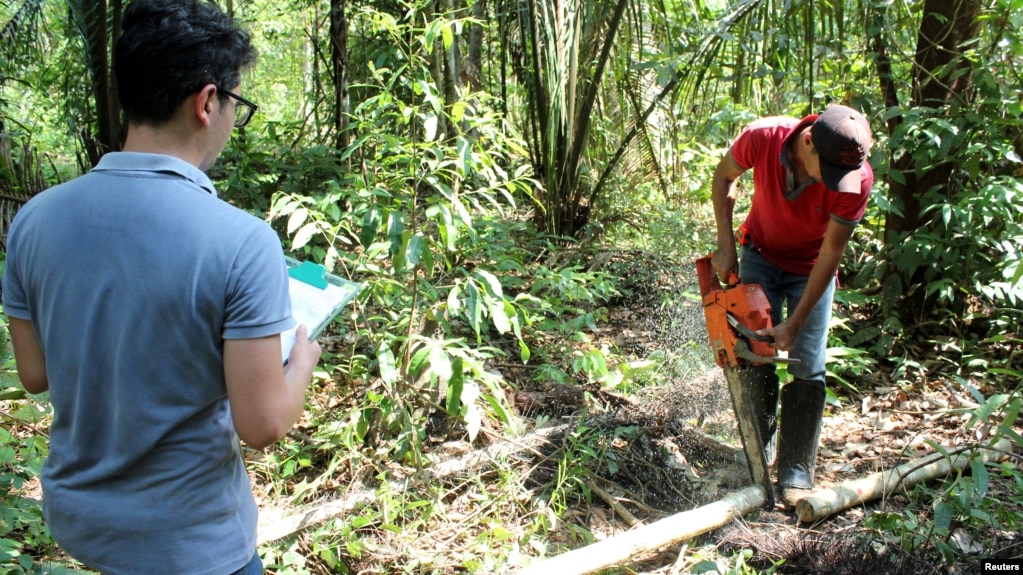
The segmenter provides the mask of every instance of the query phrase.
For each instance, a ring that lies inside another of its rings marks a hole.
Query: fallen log
[[[814,492],[796,503],[796,513],[800,522],[807,523],[815,521],[862,503],[891,495],[900,488],[910,488],[918,484],[945,476],[954,470],[963,469],[975,456],[984,462],[1004,460],[1011,448],[1010,442],[1005,437],[992,446],[962,450],[948,455],[936,453],[905,463],[894,468],[865,477],[848,481],[833,487]]]
[[[655,550],[714,530],[749,512],[763,508],[767,500],[763,489],[758,486],[752,486],[731,494],[716,502],[688,511],[676,514],[599,542],[530,565],[519,571],[517,575],[583,575],[616,565],[637,555]]]

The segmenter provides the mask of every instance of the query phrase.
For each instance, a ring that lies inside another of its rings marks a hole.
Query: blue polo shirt
[[[286,269],[278,236],[265,222],[220,200],[207,176],[191,164],[169,156],[123,152],[107,154],[90,173],[37,195],[19,211],[10,229],[2,295],[6,314],[32,322],[45,357],[54,417],[50,433],[50,452],[42,473],[45,517],[55,540],[72,556],[104,574],[225,575],[245,565],[255,551],[257,511],[231,419],[223,368],[223,339],[257,338],[280,333],[293,326]]]

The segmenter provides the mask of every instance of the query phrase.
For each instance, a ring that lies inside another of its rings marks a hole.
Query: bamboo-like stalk
[[[731,494],[720,500],[692,510],[676,514],[594,544],[567,552],[529,566],[519,571],[517,575],[582,575],[618,564],[635,556],[712,531],[751,511],[761,509],[766,503],[766,494],[760,486],[752,486]]]
[[[934,453],[882,472],[878,472],[866,477],[848,481],[833,487],[815,492],[796,503],[796,513],[800,521],[806,523],[815,521],[856,505],[889,495],[901,488],[910,488],[920,483],[943,477],[952,471],[962,469],[975,457],[984,462],[1004,460],[1011,447],[1010,441],[1002,437],[994,446],[980,447],[950,454]]]

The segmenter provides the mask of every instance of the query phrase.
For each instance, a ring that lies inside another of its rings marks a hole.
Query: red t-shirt
[[[815,114],[800,120],[784,117],[768,117],[752,122],[737,136],[731,147],[731,158],[738,168],[746,170],[753,169],[754,190],[751,210],[745,222],[754,245],[767,260],[792,273],[808,275],[816,261],[829,221],[834,220],[852,226],[857,225],[864,213],[873,181],[873,172],[868,162],[864,162],[861,172],[861,188],[858,194],[833,191],[820,182],[809,185],[793,200],[786,199],[788,169],[780,162],[787,136],[817,120]]]

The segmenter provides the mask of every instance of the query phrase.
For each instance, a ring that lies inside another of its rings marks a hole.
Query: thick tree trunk
[[[890,49],[884,35],[884,22],[882,13],[876,10],[873,15],[873,28],[876,32],[871,38],[870,45],[875,55],[875,61],[881,90],[884,100],[885,110],[897,109],[900,105],[897,92],[897,86],[892,68]],[[889,136],[893,135],[897,127],[901,122],[901,118],[897,115],[891,114],[887,121],[887,132]]]
[[[464,61],[461,75],[463,83],[467,84],[472,92],[479,92],[482,87],[482,65],[484,30],[484,24],[487,20],[487,0],[476,0],[473,6],[473,22],[470,26],[468,50]]]
[[[978,34],[981,3],[977,0],[925,0],[915,59],[913,86],[913,106],[920,107],[941,108],[957,99],[964,98],[972,79],[969,62],[962,58],[963,48]],[[954,165],[945,162],[934,165],[916,165],[912,154],[893,150],[892,166],[904,175],[905,183],[890,181],[891,196],[902,203],[902,215],[890,213],[886,221],[887,241],[900,241],[903,234],[918,229],[922,223],[922,213],[926,206],[922,202],[922,197],[929,189],[947,189]]]
[[[119,35],[122,8],[120,0],[113,0],[112,7],[113,31],[108,27],[107,22],[109,5],[106,0],[93,0],[82,4],[83,13],[79,15],[80,20],[79,24],[84,40],[91,77],[96,116],[96,137],[83,133],[85,147],[91,164],[95,165],[105,152],[120,150],[122,143],[119,102],[109,59],[111,40]]]
[[[346,4],[345,0],[331,0],[330,9],[330,29],[332,70],[334,89],[334,114],[335,148],[340,151],[346,149],[350,143],[349,124],[350,99],[349,88],[349,63],[347,42],[348,38],[348,32],[347,21],[345,12]]]

